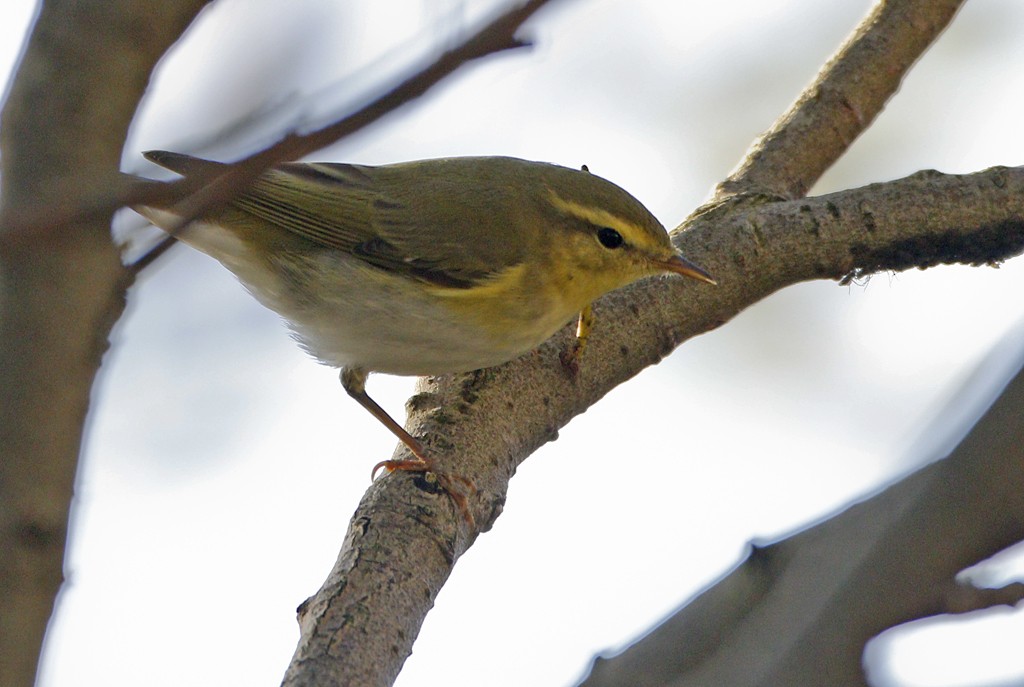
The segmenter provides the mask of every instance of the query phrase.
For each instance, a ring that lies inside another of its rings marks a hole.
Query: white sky
[[[931,457],[916,450],[929,423],[991,348],[1021,322],[1024,269],[1016,259],[998,269],[946,268],[873,278],[866,285],[804,284],[776,295],[612,393],[527,461],[513,480],[505,512],[456,567],[399,678],[398,685],[567,685],[576,682],[595,653],[621,646],[737,562],[748,540],[775,538],[824,516]],[[277,684],[298,639],[293,611],[325,578],[374,463],[390,454],[394,441],[342,392],[334,371],[314,364],[291,343],[283,327],[208,258],[182,250],[141,279],[105,364],[78,487],[65,589],[51,633],[41,687]],[[503,154],[589,167],[637,194],[669,227],[681,220],[736,163],[751,140],[783,110],[865,12],[870,3],[770,0],[566,0],[533,22],[536,50],[471,67],[433,95],[318,158],[374,163],[463,154]],[[414,36],[450,36],[452,1],[354,2],[351,16],[327,0],[221,0],[166,63],[126,153],[126,166],[144,171],[136,152],[150,148],[186,149],[261,102],[261,93],[312,93],[346,74],[350,89],[368,89],[431,43],[381,50]],[[970,1],[946,36],[920,63],[888,110],[819,185],[818,192],[900,177],[924,167],[963,173],[1024,159],[1019,115],[1024,109],[1024,5],[1016,0]],[[1024,614],[1003,609],[983,622],[933,622],[919,632],[899,631],[872,645],[877,687],[952,687],[1024,680]],[[8,0],[0,11],[0,68],[13,62],[30,3]],[[413,381],[375,375],[369,392],[398,415]],[[345,104],[320,97],[308,104],[296,95],[280,115],[312,120]],[[641,460],[682,435],[690,451],[670,464]],[[267,134],[255,132],[210,154],[231,157]],[[1024,564],[1010,562],[995,581],[1024,576]]]

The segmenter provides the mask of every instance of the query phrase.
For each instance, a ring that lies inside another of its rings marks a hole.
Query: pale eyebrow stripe
[[[643,232],[639,227],[603,209],[585,206],[562,198],[555,191],[548,189],[552,204],[565,213],[579,218],[599,227],[607,227],[618,230],[624,230],[626,234],[631,235]]]

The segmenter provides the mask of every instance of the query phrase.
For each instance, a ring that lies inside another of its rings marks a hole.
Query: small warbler
[[[662,224],[633,197],[615,185],[586,171],[504,157],[470,157],[418,161],[377,167],[328,163],[285,163],[269,169],[229,202],[183,226],[174,206],[140,206],[133,209],[180,240],[217,259],[235,275],[259,301],[285,319],[302,347],[322,363],[340,368],[343,388],[411,449],[414,459],[384,461],[374,468],[433,472],[433,464],[421,444],[369,397],[364,386],[370,371],[407,375],[432,375],[473,370],[501,364],[537,347],[579,313],[577,340],[567,362],[577,365],[591,324],[590,303],[605,293],[647,276],[674,273],[715,284],[710,275],[678,254]],[[183,176],[217,170],[225,165],[177,153],[153,151],[146,158]]]

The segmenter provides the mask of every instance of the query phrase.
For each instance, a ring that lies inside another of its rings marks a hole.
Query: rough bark
[[[571,335],[567,329],[534,354],[493,369],[463,375],[423,379],[409,405],[408,427],[449,471],[469,478],[479,487],[470,504],[482,532],[500,513],[510,479],[519,463],[613,387],[663,358],[683,341],[723,324],[747,306],[788,285],[813,278],[852,279],[876,272],[951,263],[983,264],[1003,260],[1024,250],[1024,169],[996,169],[960,177],[923,172],[899,181],[795,201],[842,154],[898,87],[906,72],[953,17],[961,2],[904,0],[880,3],[832,61],[708,205],[698,211],[675,236],[683,253],[709,268],[721,284],[716,290],[674,279],[657,279],[611,294],[596,305],[597,327],[579,376],[569,377],[558,360]],[[377,656],[397,650],[396,636],[406,647],[457,559],[476,538],[447,499],[420,480],[396,474],[373,485],[359,507],[334,570],[323,588],[300,608],[302,636],[289,677],[313,659],[346,661],[334,648],[376,636]],[[383,635],[377,635],[380,618],[406,603],[413,625],[397,619]],[[387,679],[338,669],[336,673],[356,680],[347,684],[384,685]],[[859,116],[850,120],[851,102]],[[822,91],[843,96],[821,98]]]

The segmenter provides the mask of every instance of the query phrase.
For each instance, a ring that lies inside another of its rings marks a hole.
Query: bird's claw
[[[394,459],[382,461],[376,464],[372,471],[371,479],[375,479],[378,472],[383,469],[389,472],[397,471],[423,473],[429,480],[431,476],[436,483],[449,497],[472,530],[476,529],[475,520],[469,507],[469,500],[466,492],[474,496],[478,491],[473,481],[460,475],[450,475],[436,470],[433,461],[427,460],[420,457],[409,459]]]

